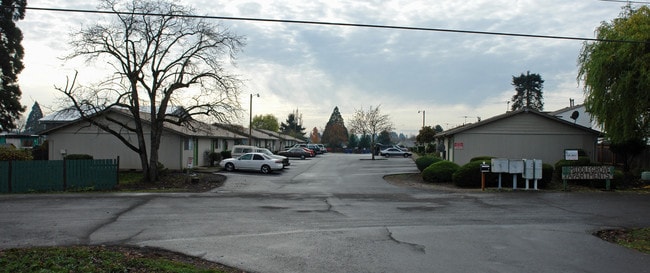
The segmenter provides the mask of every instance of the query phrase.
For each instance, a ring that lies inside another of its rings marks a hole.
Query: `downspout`
[[[193,156],[193,165],[194,167],[198,167],[198,138],[194,137],[196,138],[193,138],[194,143]]]
[[[178,158],[179,166],[179,170],[183,170],[183,158],[184,140],[183,136],[179,135],[178,136],[180,140],[179,143],[180,143],[178,155],[179,155],[179,160]]]

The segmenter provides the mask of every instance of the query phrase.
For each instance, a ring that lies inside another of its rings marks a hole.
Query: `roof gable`
[[[600,135],[601,133],[595,130],[558,118],[549,114],[530,109],[521,109],[519,110],[509,112],[486,119],[479,122],[465,125],[441,132],[437,137],[445,137],[454,135],[460,133],[464,133],[473,130],[484,129],[491,125],[499,126],[498,124],[507,119],[512,119],[526,115],[532,115],[537,118],[562,125],[596,135]],[[532,130],[536,124],[530,124]]]
[[[167,122],[164,123],[164,131],[184,136],[205,137],[218,137],[236,139],[244,139],[245,137],[239,134],[195,120],[192,120],[182,125],[178,125]],[[93,119],[102,118],[108,115],[116,116],[123,119],[132,119],[131,113],[125,109],[118,109],[112,108],[97,114],[91,117]],[[89,122],[76,116],[78,117],[61,125],[43,131],[42,134],[50,134],[64,128],[75,125],[86,123]],[[148,126],[150,123],[150,115],[141,111],[140,116],[144,124]]]

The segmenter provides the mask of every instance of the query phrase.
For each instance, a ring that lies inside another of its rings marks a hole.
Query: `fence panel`
[[[11,180],[12,188],[12,192],[19,193],[33,191],[60,191],[64,190],[63,179],[63,161],[44,161],[13,161],[12,164]]]
[[[106,190],[114,188],[116,186],[118,179],[118,164],[116,159],[100,159],[98,160],[66,160],[66,173],[67,189],[79,189],[92,188],[96,190]]]
[[[9,163],[8,161],[0,161],[0,193],[8,193],[9,191]]]

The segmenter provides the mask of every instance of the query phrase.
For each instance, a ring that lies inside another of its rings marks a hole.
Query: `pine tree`
[[[26,0],[2,0],[2,9],[0,9],[0,103],[0,132],[16,128],[15,122],[26,109],[20,103],[21,91],[17,83],[18,81],[17,75],[21,72],[24,67],[22,60],[24,54],[24,50],[21,44],[23,37],[22,32],[15,26],[15,21],[24,19],[25,14]]]
[[[515,87],[516,93],[512,98],[512,110],[514,111],[525,108],[539,111],[543,111],[543,95],[542,90],[544,81],[539,74],[527,72],[524,76],[523,72],[519,77],[513,76],[512,85]]]
[[[302,125],[302,121],[301,114],[298,113],[298,110],[297,110],[290,114],[289,113],[286,123],[281,122],[280,128],[280,132],[300,139],[305,139],[305,129]]]
[[[322,135],[321,142],[329,147],[334,148],[340,148],[344,146],[347,141],[348,143],[349,137],[348,131],[345,126],[344,121],[339,111],[338,107],[335,107],[325,128]]]
[[[27,134],[35,134],[44,129],[43,125],[39,124],[39,120],[43,117],[43,114],[38,102],[35,102],[28,116],[28,118],[26,122],[24,133]]]

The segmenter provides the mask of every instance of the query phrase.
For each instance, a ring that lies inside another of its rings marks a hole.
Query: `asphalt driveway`
[[[123,193],[0,195],[0,248],[29,246],[93,244],[126,244],[162,247],[255,272],[650,272],[650,256],[603,241],[590,233],[603,228],[650,226],[650,196],[610,192],[583,193],[545,192],[505,192],[499,193],[426,191],[387,184],[382,177],[387,174],[418,171],[411,158],[403,158],[371,161],[367,155],[326,154],[309,160],[293,160],[289,169],[272,175],[240,172],[228,173],[226,184],[210,193],[194,194],[169,194]]]

